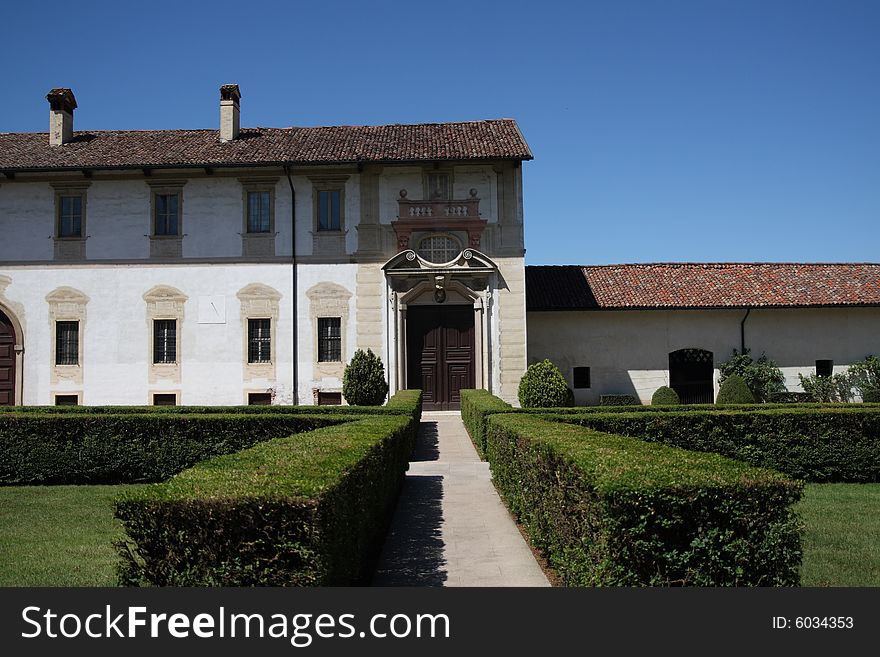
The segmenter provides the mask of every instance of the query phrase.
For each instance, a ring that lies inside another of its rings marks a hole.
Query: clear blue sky
[[[536,156],[524,168],[527,262],[534,265],[669,261],[880,261],[880,2],[869,0],[641,0],[493,2],[337,2],[77,2],[12,3],[3,7],[0,48],[4,65],[0,131],[47,131],[47,91],[54,86],[72,86],[78,99],[76,129],[216,128],[219,84],[241,84],[243,126],[270,126],[425,122],[514,117]]]

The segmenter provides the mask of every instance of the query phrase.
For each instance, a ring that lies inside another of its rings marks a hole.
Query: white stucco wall
[[[24,330],[24,404],[52,404],[55,394],[82,392],[83,404],[146,404],[152,402],[152,392],[179,391],[181,404],[241,404],[246,402],[246,391],[261,391],[292,382],[292,342],[283,338],[291,335],[292,297],[290,267],[282,265],[217,265],[157,266],[122,265],[118,266],[25,267],[1,269],[0,273],[12,279],[3,297],[21,309],[18,315]],[[275,380],[243,381],[244,346],[243,326],[237,292],[253,282],[270,286],[281,294],[275,339]],[[143,295],[157,284],[175,287],[186,295],[183,321],[179,324],[181,381],[149,383],[152,340]],[[83,346],[81,357],[83,384],[69,382],[51,383],[51,342],[54,338],[46,295],[60,286],[72,287],[89,297],[82,328]],[[225,323],[199,323],[199,297],[221,297],[225,302]]]
[[[531,363],[547,358],[556,363],[571,386],[574,366],[591,367],[591,389],[575,390],[576,404],[596,404],[601,394],[636,394],[647,404],[656,388],[668,384],[668,353],[682,348],[702,348],[713,352],[717,394],[717,365],[727,359],[735,348],[740,349],[740,325],[746,311],[654,311],[528,312],[528,358]],[[745,344],[755,359],[764,353],[779,365],[786,377],[786,385],[790,391],[801,391],[797,374],[815,373],[815,360],[833,359],[836,372],[870,354],[880,353],[880,308],[825,308],[821,309],[761,309],[752,311],[745,325]]]

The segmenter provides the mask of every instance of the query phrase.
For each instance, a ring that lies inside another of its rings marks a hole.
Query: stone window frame
[[[243,381],[265,380],[270,383],[263,390],[273,386],[276,378],[278,334],[278,323],[280,315],[280,300],[283,296],[275,289],[262,283],[251,283],[237,292],[236,297],[239,299],[242,337],[242,355]],[[249,363],[249,346],[248,325],[250,319],[269,319],[271,340],[270,347],[270,362]]]
[[[84,345],[84,338],[86,318],[86,309],[89,299],[83,292],[71,287],[64,286],[56,288],[45,297],[48,306],[48,317],[50,329],[50,385],[56,385],[67,383],[78,385],[82,385],[83,381]],[[74,321],[78,323],[78,364],[60,365],[56,364],[56,358],[57,338],[56,333],[57,323],[63,321]],[[67,391],[52,391],[61,394],[68,394]]]
[[[350,314],[350,302],[353,295],[348,289],[336,283],[325,281],[314,286],[305,292],[310,304],[309,316],[312,329],[312,365],[315,379],[328,378],[342,378],[348,352],[348,341],[347,336]],[[340,318],[340,345],[341,361],[322,362],[318,360],[318,318]]]
[[[241,232],[242,242],[242,256],[274,256],[277,232],[276,227],[275,209],[277,196],[276,191],[277,184],[280,178],[276,177],[253,177],[249,178],[238,178],[242,188],[242,228]],[[270,193],[269,208],[269,232],[253,233],[249,232],[248,212],[249,208],[248,195],[253,192],[266,192]]]
[[[155,390],[150,390],[148,393],[147,405],[152,406],[162,406],[155,404],[155,395],[173,395],[175,398],[175,402],[174,406],[181,406],[181,390],[177,389],[159,389]]]
[[[181,383],[181,365],[183,358],[182,343],[185,302],[189,299],[185,294],[176,288],[165,285],[156,285],[143,295],[146,307],[146,318],[147,334],[146,347],[148,371],[148,379],[150,384],[170,383]],[[176,320],[176,363],[153,363],[154,347],[154,324],[155,320]],[[150,392],[150,401],[154,392],[161,393],[174,391],[155,390]]]
[[[64,261],[85,259],[85,245],[87,238],[87,191],[92,182],[86,181],[78,181],[74,182],[54,182],[50,183],[54,190],[54,212],[53,229],[54,259]],[[81,197],[81,216],[80,235],[64,237],[60,236],[61,209],[62,197],[76,197]]]
[[[322,256],[340,256],[346,254],[346,245],[347,225],[345,208],[346,204],[346,188],[350,175],[346,174],[309,175],[312,186],[312,221],[313,255]],[[323,191],[340,191],[340,228],[336,230],[319,230],[319,193]]]
[[[184,187],[187,180],[147,180],[147,184],[150,189],[150,210],[149,225],[150,257],[159,259],[168,258],[182,258],[182,241],[185,236],[184,229]],[[177,235],[156,235],[156,214],[157,210],[156,199],[157,195],[167,195],[176,193],[178,197],[178,210]]]

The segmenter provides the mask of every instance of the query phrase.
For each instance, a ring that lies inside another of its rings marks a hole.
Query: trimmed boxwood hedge
[[[418,422],[410,417],[388,415],[370,418],[265,442],[243,451],[204,461],[161,484],[150,485],[124,494],[116,503],[116,517],[122,521],[127,537],[116,545],[121,559],[118,571],[121,585],[226,586],[310,586],[360,584],[369,576],[381,544],[414,443]]]
[[[633,395],[627,394],[607,394],[600,396],[600,406],[616,407],[617,406],[641,406],[641,402],[639,398]]]
[[[163,480],[204,459],[241,450],[266,439],[293,434],[343,422],[352,416],[329,415],[253,414],[115,414],[2,413],[0,417],[0,484],[108,484]]]
[[[543,416],[560,422],[577,424],[595,429],[699,451],[714,452],[760,467],[769,467],[798,478],[813,482],[880,482],[880,406],[859,404],[833,407],[823,406],[804,408],[787,406],[765,410],[752,406],[748,412],[724,410],[650,413],[583,413],[579,415],[555,413]]]
[[[514,410],[512,406],[485,390],[463,389],[460,391],[461,407],[461,418],[481,458],[485,459],[486,441],[486,424],[488,416],[494,413],[506,413]]]
[[[547,421],[532,416],[507,414],[488,417],[488,456],[496,485],[511,509],[527,529],[535,546],[543,551],[564,584],[571,586],[619,585],[623,586],[668,585],[720,586],[743,585],[797,586],[801,556],[798,521],[791,507],[801,496],[802,485],[770,470],[753,468],[715,454],[698,453]]]

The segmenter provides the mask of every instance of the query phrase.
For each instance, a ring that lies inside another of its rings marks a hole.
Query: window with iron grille
[[[270,232],[270,208],[271,196],[269,191],[249,191],[247,194],[247,233],[266,233]]]
[[[341,190],[322,190],[318,191],[318,231],[341,231]]]
[[[171,319],[165,319],[163,320],[154,320],[153,362],[156,364],[172,364],[177,362],[177,337],[176,332],[177,324],[177,320]]]
[[[58,321],[56,324],[56,356],[55,361],[56,365],[79,365],[79,321]]]
[[[66,395],[60,394],[55,396],[55,406],[66,406],[70,405],[75,406],[79,404],[78,395],[74,394]]]
[[[83,197],[79,195],[70,196],[66,195],[59,196],[58,209],[58,237],[63,238],[77,238],[82,237],[82,207]]]
[[[177,406],[177,397],[176,393],[157,393],[153,395],[153,405],[158,406]]]
[[[155,196],[155,219],[154,224],[155,230],[154,234],[158,236],[179,236],[179,194],[175,193],[169,193],[165,194],[157,193]]]
[[[271,393],[248,393],[248,405],[271,405],[272,401],[272,397]]]
[[[271,319],[248,319],[248,363],[267,363],[271,362]]]
[[[454,259],[461,253],[461,247],[457,240],[447,235],[429,235],[420,241],[418,247],[418,255],[430,262],[436,264],[448,263]]]
[[[341,318],[336,317],[334,318],[318,318],[318,362],[337,362],[341,361]]]

